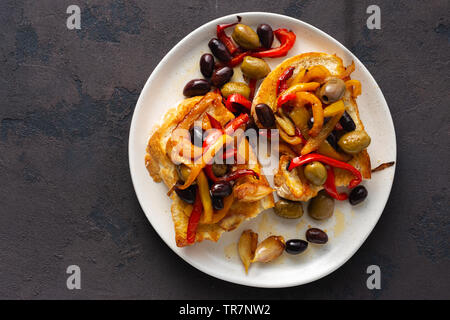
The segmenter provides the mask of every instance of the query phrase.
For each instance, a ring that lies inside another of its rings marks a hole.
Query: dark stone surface
[[[401,298],[450,298],[449,261],[449,157],[449,50],[450,26],[448,1],[376,1],[382,12],[382,30],[366,29],[366,8],[374,1],[266,1],[171,1],[78,1],[82,14],[82,30],[70,32],[66,27],[66,8],[75,1],[46,1],[1,1],[0,6],[0,99],[0,298],[21,299],[90,298],[162,299],[183,298],[274,298],[291,299],[340,298],[344,299]],[[141,89],[152,70],[169,50],[189,32],[216,17],[243,11],[267,11],[285,14],[311,23],[339,40],[358,56],[377,80],[390,106],[397,134],[398,158],[396,177],[389,202],[376,228],[358,252],[341,268],[327,277],[310,284],[293,288],[272,290],[249,288],[217,280],[194,269],[169,250],[147,221],[134,194],[129,173],[127,149],[129,128],[133,110]],[[382,268],[382,290],[372,292],[366,288],[366,267],[375,263]],[[70,291],[66,288],[66,267],[75,263],[82,268],[82,289]]]

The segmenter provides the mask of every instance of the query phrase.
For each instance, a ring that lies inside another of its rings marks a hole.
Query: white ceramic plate
[[[152,127],[159,122],[168,109],[177,105],[183,98],[182,91],[186,82],[192,79],[202,77],[197,64],[202,53],[209,52],[207,44],[210,39],[215,36],[216,24],[234,22],[237,14],[244,18],[242,22],[255,28],[260,22],[268,23],[275,29],[281,27],[293,30],[297,36],[296,44],[286,58],[266,59],[272,68],[285,59],[298,54],[313,51],[336,54],[343,59],[346,66],[355,60],[356,69],[351,78],[361,80],[363,92],[357,99],[362,120],[367,131],[372,136],[372,142],[368,150],[374,167],[384,162],[396,160],[396,141],[392,119],[386,102],[375,80],[361,62],[348,50],[336,40],[314,27],[296,19],[281,15],[261,12],[232,14],[207,23],[189,34],[170,51],[153,71],[142,91],[133,115],[129,140],[129,159],[132,181],[141,206],[153,227],[168,246],[182,258],[196,268],[214,277],[239,284],[258,287],[286,287],[304,284],[321,278],[332,272],[345,263],[359,248],[373,229],[382,213],[390,193],[395,171],[393,167],[374,174],[372,180],[363,182],[369,193],[368,198],[360,205],[353,207],[346,201],[337,203],[334,216],[324,222],[318,222],[310,219],[307,214],[296,220],[278,218],[271,209],[244,223],[236,230],[224,234],[217,243],[208,241],[185,248],[178,248],[175,243],[173,226],[170,210],[170,199],[166,196],[167,188],[163,183],[158,184],[153,182],[144,165],[145,150]],[[237,254],[237,242],[242,231],[248,227],[259,233],[259,239],[263,239],[270,234],[282,235],[286,238],[304,238],[308,225],[318,227],[327,231],[330,241],[325,245],[310,245],[306,252],[296,256],[284,254],[274,262],[266,264],[253,264],[247,276]],[[236,67],[234,79],[239,80],[242,75]]]

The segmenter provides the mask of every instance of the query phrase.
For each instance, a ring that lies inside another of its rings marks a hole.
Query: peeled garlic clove
[[[278,257],[282,254],[285,248],[285,239],[281,236],[270,236],[263,241],[257,246],[254,258],[251,262],[261,262],[266,263],[272,261]]]
[[[239,240],[238,247],[238,251],[241,259],[244,265],[246,273],[248,273],[248,269],[253,259],[257,245],[258,241],[258,234],[253,232],[252,230],[245,230],[242,234]]]

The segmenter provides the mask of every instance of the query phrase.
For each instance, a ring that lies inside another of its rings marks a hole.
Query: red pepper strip
[[[256,84],[257,80],[255,79],[250,79],[249,81],[249,85],[250,91],[249,100],[252,101],[254,97],[256,86]]]
[[[225,30],[225,29],[233,26],[237,24],[241,21],[241,17],[238,16],[238,22],[233,23],[229,24],[219,24],[216,29],[217,37],[226,47],[230,53],[231,54],[233,55],[238,48],[237,47],[231,39],[231,38],[226,35]]]
[[[212,116],[208,113],[206,113],[210,122],[212,128],[217,129],[223,131],[223,128],[219,121],[217,120]]]
[[[251,110],[251,104],[253,104],[242,95],[237,93],[236,93],[234,94],[233,94],[228,97],[225,106],[228,107],[226,108],[232,112],[236,112],[236,107],[235,109],[234,104],[238,104],[244,107],[249,110]]]
[[[249,169],[239,169],[224,176],[219,178],[221,181],[226,181],[228,182],[233,181],[241,177],[248,175],[252,175],[258,179],[259,179],[259,174],[253,170]]]
[[[296,127],[295,126],[295,130],[296,136],[300,137],[302,141],[302,143],[304,146],[307,142],[307,141],[303,136],[300,130]]]
[[[249,115],[246,113],[242,113],[242,114],[230,121],[225,127],[225,134],[230,135],[234,133],[239,127],[248,123],[249,119]]]
[[[279,108],[281,107],[288,102],[296,99],[297,97],[296,93],[288,93],[290,94],[281,95],[278,97],[277,102],[277,108]]]
[[[295,67],[291,67],[287,69],[286,69],[277,81],[277,87],[276,85],[277,91],[277,96],[281,93],[287,89],[287,80],[292,77]]]
[[[288,172],[297,167],[311,162],[316,161],[322,162],[331,166],[347,170],[351,172],[355,177],[353,180],[351,180],[348,186],[349,188],[353,188],[357,186],[357,185],[361,183],[362,179],[361,173],[354,167],[347,163],[316,153],[312,153],[297,157],[292,159],[289,165]]]
[[[274,31],[275,35],[280,42],[281,43],[279,47],[271,49],[258,52],[255,52],[251,54],[254,57],[260,58],[267,57],[273,58],[286,56],[289,50],[292,48],[295,43],[296,37],[295,33],[286,29],[282,28]]]
[[[204,171],[208,178],[214,183],[226,181],[228,182],[233,181],[241,177],[248,175],[252,175],[259,179],[259,174],[253,170],[249,169],[240,169],[230,173],[221,177],[217,177],[212,170],[212,165],[207,165],[204,169]]]
[[[245,52],[241,53],[233,57],[227,64],[230,68],[232,68],[240,64],[247,55],[251,54],[250,50]]]
[[[324,185],[324,187],[326,191],[329,195],[337,200],[343,201],[344,200],[348,199],[348,195],[345,193],[339,193],[336,188],[335,181],[334,172],[332,168],[328,166],[327,171],[327,179]]]
[[[191,244],[195,242],[196,234],[197,227],[200,220],[203,209],[203,206],[201,201],[200,194],[199,190],[197,188],[196,192],[196,196],[195,200],[189,220],[187,228],[187,241],[190,245]]]

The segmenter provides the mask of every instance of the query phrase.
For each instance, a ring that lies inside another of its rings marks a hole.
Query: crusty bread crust
[[[303,69],[307,69],[317,65],[321,65],[327,68],[333,77],[342,77],[346,70],[341,59],[335,55],[313,52],[298,55],[286,60],[276,67],[264,80],[261,84],[252,104],[252,115],[257,125],[262,127],[255,112],[255,106],[261,103],[269,105],[275,113],[277,108],[276,103],[277,96],[276,92],[277,88],[277,81],[284,71],[290,67],[295,67],[294,73],[292,78]],[[277,194],[281,197],[296,201],[306,201],[315,196],[324,187],[311,185],[304,177],[301,168],[289,173],[286,169],[286,164],[290,157],[285,155],[280,157],[279,169],[274,178]],[[371,170],[370,157],[366,150],[364,150],[356,155],[348,162],[360,171],[364,179],[371,179]],[[362,122],[360,118],[357,104],[352,96],[352,92],[347,89],[344,95],[343,100],[347,111],[354,121],[356,126],[356,130],[365,130]],[[334,169],[335,175],[335,181],[337,186],[346,186],[353,179],[353,175],[347,171],[340,169]]]
[[[189,116],[191,120],[201,120],[206,111],[223,125],[235,117],[221,104],[221,97],[217,95],[218,100],[193,114],[194,107],[205,97],[201,96],[185,99],[178,107],[168,111],[160,125],[155,127],[149,141],[145,158],[145,165],[155,182],[164,182],[170,189],[178,180],[176,167],[169,157],[167,150],[172,132],[182,120]],[[261,175],[260,179],[256,180],[249,176],[240,178],[236,183],[234,191],[238,190],[241,194],[236,194],[235,199],[226,217],[216,224],[199,224],[197,229],[195,242],[206,240],[218,241],[223,232],[235,229],[240,223],[257,215],[262,211],[274,206],[274,201],[272,191],[265,176]],[[171,198],[173,202],[171,208],[175,231],[175,239],[177,246],[181,247],[189,245],[186,239],[187,228],[192,206],[181,200],[175,193],[171,193]],[[259,187],[270,188],[270,194],[257,201],[246,201],[246,197],[250,196],[255,185]],[[249,154],[249,164],[240,164],[234,168],[250,168],[261,174],[261,167],[250,147]],[[211,93],[207,97],[215,99]]]

